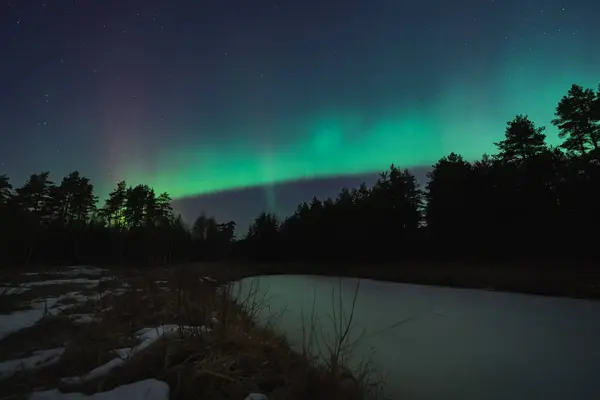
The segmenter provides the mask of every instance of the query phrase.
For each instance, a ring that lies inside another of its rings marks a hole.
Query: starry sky
[[[102,0],[10,0],[0,6],[0,173],[8,173],[17,186],[31,173],[50,169],[55,180],[76,169],[93,180],[99,195],[105,196],[120,179],[132,184],[144,183],[171,194],[179,211],[189,220],[203,210],[219,219],[236,219],[243,224],[263,209],[287,215],[301,200],[335,194],[341,187],[371,180],[392,162],[414,170],[420,176],[441,157],[455,150],[471,160],[493,150],[493,143],[502,137],[506,122],[519,113],[527,113],[536,123],[548,126],[549,142],[556,143],[556,132],[550,125],[555,105],[573,82],[595,88],[600,78],[600,23],[600,2],[593,0],[327,0]]]

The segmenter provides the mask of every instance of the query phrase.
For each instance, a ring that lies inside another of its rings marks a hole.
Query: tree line
[[[22,187],[13,189],[7,176],[0,174],[0,265],[36,265],[90,263],[97,264],[167,264],[202,259],[207,260],[218,259],[234,239],[235,223],[219,224],[212,218],[201,216],[192,230],[187,228],[180,215],[174,215],[170,196],[166,193],[157,194],[148,185],[127,186],[125,181],[120,181],[100,207],[90,180],[76,171],[63,178],[60,184],[55,184],[47,171],[31,175]]]
[[[600,87],[596,90],[574,85],[557,104],[552,124],[558,128],[561,143],[557,146],[548,145],[544,127],[536,125],[526,114],[518,115],[507,123],[504,138],[495,144],[497,151],[470,162],[454,152],[439,160],[428,174],[426,186],[422,188],[410,172],[392,164],[370,187],[363,183],[359,188],[343,188],[335,198],[317,199],[301,203],[293,214],[281,220],[273,214],[263,213],[256,218],[245,235],[236,239],[235,222],[221,223],[202,213],[189,229],[174,212],[168,193],[157,194],[147,185],[128,186],[120,181],[101,206],[88,178],[75,171],[56,184],[50,180],[49,172],[34,173],[20,188],[13,188],[7,176],[0,174],[0,263],[16,265],[62,263],[167,264],[186,261],[232,259],[254,261],[370,261],[491,259],[499,261],[523,257],[548,258],[597,258],[596,247],[600,217]]]
[[[600,236],[600,87],[596,90],[574,85],[557,104],[552,124],[558,128],[560,145],[548,145],[544,127],[536,125],[526,114],[518,115],[507,123],[504,138],[495,144],[497,151],[470,162],[454,152],[439,160],[428,174],[426,186],[421,188],[412,174],[393,165],[370,187],[364,184],[357,188],[341,190],[336,198],[316,199],[300,204],[294,214],[279,222],[275,215],[264,213],[257,217],[241,245],[246,256],[260,260],[270,259],[362,261],[434,260],[483,260],[500,261],[523,258],[549,259],[553,258],[598,259],[596,245]]]

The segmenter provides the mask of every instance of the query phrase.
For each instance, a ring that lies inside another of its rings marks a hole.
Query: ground
[[[180,267],[147,269],[119,268],[105,269],[78,266],[69,268],[11,269],[0,271],[0,399],[77,399],[94,394],[94,398],[199,399],[341,399],[366,398],[366,379],[358,379],[337,364],[320,363],[291,350],[284,337],[269,329],[259,327],[254,318],[260,306],[254,298],[231,300],[231,285],[226,283],[226,271],[213,268]],[[206,269],[216,273],[206,276]]]

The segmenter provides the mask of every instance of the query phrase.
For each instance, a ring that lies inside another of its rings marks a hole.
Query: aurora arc
[[[152,169],[142,158],[126,161],[124,168],[124,177],[130,183],[147,183],[159,191],[167,191],[175,199],[255,186],[274,185],[288,181],[384,171],[391,163],[407,168],[432,165],[440,158],[451,152],[456,152],[471,160],[495,151],[493,142],[501,139],[507,121],[521,113],[527,114],[539,125],[544,125],[549,143],[555,145],[559,143],[556,130],[550,123],[556,104],[574,82],[595,88],[598,77],[591,66],[560,65],[550,68],[541,60],[526,67],[508,66],[499,79],[483,82],[456,81],[445,88],[438,97],[414,106],[404,100],[375,112],[356,109],[317,111],[311,116],[281,122],[272,134],[289,136],[291,140],[272,146],[267,143],[258,144],[250,138],[208,146],[172,146],[160,154]]]

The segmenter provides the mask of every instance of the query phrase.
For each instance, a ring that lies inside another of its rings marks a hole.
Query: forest
[[[220,223],[202,213],[190,228],[174,213],[168,193],[157,194],[147,185],[128,186],[122,181],[101,204],[89,179],[74,171],[57,183],[52,181],[48,171],[32,174],[22,187],[13,187],[7,175],[0,175],[0,266],[66,264],[163,265],[192,261],[215,261],[219,260],[293,262],[400,262],[408,260],[447,261],[473,260],[508,261],[515,259],[574,259],[597,260],[600,219],[600,90],[573,85],[556,106],[552,123],[559,130],[560,146],[548,145],[544,126],[538,125],[523,113],[507,123],[504,138],[495,144],[497,151],[474,161],[465,160],[461,155],[452,153],[439,160],[428,174],[428,181],[422,188],[409,171],[392,165],[370,187],[342,188],[336,198],[316,199],[302,203],[293,214],[282,219],[266,212],[256,217],[248,232],[235,232],[235,221]]]

